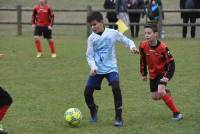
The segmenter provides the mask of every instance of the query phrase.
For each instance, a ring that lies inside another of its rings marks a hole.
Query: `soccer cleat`
[[[114,122],[114,126],[117,127],[122,127],[123,125],[123,121],[120,119],[116,119]]]
[[[56,58],[56,53],[54,53],[52,54],[51,55],[52,58]]]
[[[42,54],[40,51],[39,53],[37,53],[36,57],[39,58],[43,55]]]
[[[90,122],[94,122],[93,123],[97,122],[98,116],[97,117],[98,111],[98,106],[95,106],[95,109],[90,111],[91,115],[91,116]]]
[[[179,121],[183,119],[183,115],[179,113],[174,113],[172,119],[174,121]]]
[[[3,125],[1,124],[0,124],[0,134],[9,134],[3,129]]]

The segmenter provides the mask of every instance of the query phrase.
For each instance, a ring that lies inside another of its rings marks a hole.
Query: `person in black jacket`
[[[111,11],[108,11],[106,16],[107,18],[109,23],[116,23],[118,19],[117,18],[116,12],[114,11],[115,12]],[[115,0],[105,0],[104,4],[104,8],[109,10],[110,9],[115,9]],[[117,29],[117,25],[115,24],[109,24],[109,28]]]
[[[144,0],[128,0],[128,9],[144,9]],[[140,21],[141,13],[139,12],[130,12],[128,13],[129,17],[130,23],[139,23]],[[131,34],[132,38],[137,37],[138,37],[139,31],[140,26],[138,25],[130,25]]]
[[[186,24],[190,22],[191,23],[195,24],[196,22],[196,18],[199,18],[200,17],[200,13],[196,12],[181,12],[181,18],[183,19],[183,23],[187,23]],[[199,9],[200,7],[200,1],[198,0],[180,0],[180,9]],[[185,38],[187,37],[187,26],[183,26],[182,29],[182,37]],[[191,38],[195,38],[196,28],[196,26],[191,26]]]

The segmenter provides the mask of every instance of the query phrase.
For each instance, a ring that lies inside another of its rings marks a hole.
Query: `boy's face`
[[[153,32],[154,31],[150,28],[145,28],[144,31],[145,39],[149,41],[150,43],[156,40],[157,38],[157,34]]]
[[[89,23],[91,28],[94,33],[100,33],[104,31],[104,25],[103,20],[99,22],[95,20],[94,20]]]
[[[47,0],[39,0],[39,2],[41,5],[45,5],[46,1]]]

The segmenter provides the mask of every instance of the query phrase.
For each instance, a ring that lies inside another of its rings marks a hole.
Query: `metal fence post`
[[[21,35],[22,35],[22,7],[23,6],[19,5],[17,7],[17,31],[18,33],[16,34]]]
[[[92,8],[89,4],[87,7],[87,15],[88,15],[92,12]],[[86,24],[87,26],[87,37],[90,35],[91,31],[91,30],[88,24]]]

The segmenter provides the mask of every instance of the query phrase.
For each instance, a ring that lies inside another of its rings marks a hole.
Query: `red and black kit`
[[[51,30],[48,29],[48,26],[53,26],[54,22],[54,15],[53,11],[50,6],[46,5],[45,6],[37,5],[34,8],[32,18],[32,24],[35,24],[36,25],[35,29],[34,34],[35,35],[41,36],[42,34],[44,37],[44,38],[50,39],[52,35]]]
[[[150,45],[148,41],[143,41],[140,45],[139,50],[140,48],[140,56],[141,54],[140,61],[140,71],[142,76],[147,76],[147,66],[148,68],[150,78],[150,82],[151,90],[156,90],[159,83],[163,84],[167,84],[159,80],[163,77],[163,76],[169,78],[167,79],[171,79],[174,73],[175,69],[175,64],[174,59],[166,45],[158,40],[157,41],[157,45],[153,47],[151,46]]]

